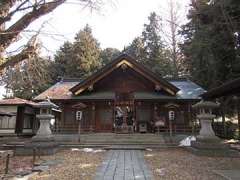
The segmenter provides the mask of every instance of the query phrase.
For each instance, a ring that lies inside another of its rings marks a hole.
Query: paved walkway
[[[112,150],[108,151],[103,163],[96,173],[95,180],[153,180],[153,177],[151,172],[148,168],[144,160],[143,151],[139,150]]]

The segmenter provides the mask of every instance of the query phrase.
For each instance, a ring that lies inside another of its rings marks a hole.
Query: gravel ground
[[[65,151],[60,152],[53,156],[49,157],[43,157],[46,159],[56,159],[62,161],[62,163],[52,167],[47,171],[40,173],[36,175],[29,179],[31,180],[92,180],[95,175],[96,169],[98,165],[102,162],[102,158],[104,157],[104,153],[102,152],[94,153],[90,152],[76,151],[65,150]]]
[[[49,170],[44,172],[38,173],[30,178],[32,180],[88,180],[92,179],[95,175],[96,170],[97,166],[101,163],[104,156],[104,152],[87,152],[76,150],[78,151],[71,151],[70,149],[68,150],[61,151],[52,156],[41,156],[39,160],[37,157],[36,163],[39,164],[48,160],[55,160],[60,163],[56,165],[50,166]],[[32,160],[33,160],[32,156],[15,156],[10,159],[9,174],[3,179],[8,179],[13,176],[17,174],[23,174],[26,172],[31,172],[32,168]],[[5,161],[1,159],[0,162],[0,180],[3,175],[5,167]]]
[[[223,178],[219,176],[214,174],[212,170],[240,169],[240,158],[226,158],[214,157],[216,158],[211,157],[197,156],[183,149],[165,149],[167,150],[155,151],[145,151],[145,157],[146,161],[149,165],[152,170],[156,180],[187,180],[223,180]]]

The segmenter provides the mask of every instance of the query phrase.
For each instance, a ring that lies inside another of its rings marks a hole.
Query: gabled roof
[[[83,94],[79,96],[74,96],[70,90],[71,88],[75,86],[81,82],[80,80],[76,79],[72,80],[68,79],[63,79],[65,80],[60,81],[33,99],[38,101],[46,99],[48,97],[52,100],[107,100],[114,100],[115,98],[115,92],[111,92],[107,91],[103,92],[88,92]],[[205,90],[195,83],[187,79],[181,79],[179,80],[167,80],[167,81],[180,89],[177,93],[177,96],[169,96],[165,95],[165,98],[176,99],[188,100],[193,99],[200,99],[199,95],[207,91],[205,91]],[[153,98],[153,96],[149,94],[136,92],[137,94],[133,97],[140,99],[146,99]],[[157,98],[161,99],[164,97],[163,94],[155,92],[154,95],[155,100]]]
[[[177,87],[165,80],[153,73],[152,71],[140,64],[138,62],[128,55],[124,54],[122,54],[110,63],[86,79],[81,82],[80,82],[75,86],[70,89],[71,92],[76,95],[80,94],[82,92],[90,86],[94,84],[112,72],[116,69],[123,65],[123,64],[132,69],[146,78],[155,84],[159,86],[170,94],[175,95],[179,90]]]
[[[27,105],[34,106],[37,104],[31,101],[15,97],[14,98],[4,99],[0,100],[0,105]]]

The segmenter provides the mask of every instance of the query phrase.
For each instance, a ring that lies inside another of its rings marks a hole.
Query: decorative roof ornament
[[[124,72],[127,68],[127,64],[123,63],[121,66],[121,67],[123,70]]]

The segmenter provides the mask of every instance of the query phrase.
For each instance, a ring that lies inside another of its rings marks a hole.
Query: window
[[[24,122],[23,129],[31,129],[32,128],[33,116],[31,115],[25,114],[24,118]]]
[[[16,121],[16,117],[14,116],[10,117],[6,116],[0,116],[0,129],[15,129]]]

